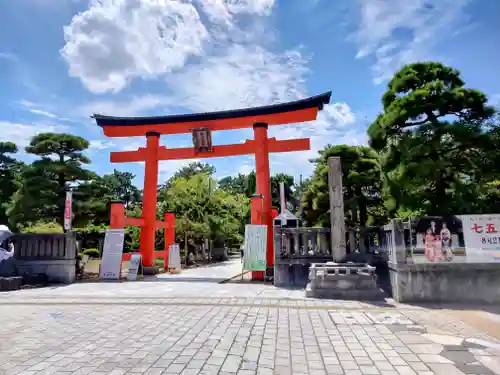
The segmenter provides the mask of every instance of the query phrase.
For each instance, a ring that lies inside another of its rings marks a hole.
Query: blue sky
[[[142,185],[143,168],[139,163],[111,165],[108,152],[135,149],[145,143],[142,138],[108,139],[89,117],[94,112],[112,115],[158,115],[240,108],[288,101],[332,90],[332,102],[321,114],[317,121],[295,126],[273,127],[269,135],[282,139],[310,136],[313,150],[306,152],[272,155],[270,171],[308,176],[313,168],[308,160],[327,144],[366,144],[366,126],[381,109],[380,99],[388,79],[402,64],[419,60],[439,60],[460,69],[468,85],[482,90],[490,96],[492,102],[500,103],[500,33],[497,26],[500,4],[498,0],[93,0],[0,0],[0,141],[15,141],[22,149],[35,133],[49,131],[61,131],[83,136],[92,143],[88,153],[92,161],[91,168],[100,173],[109,173],[115,168],[136,173],[138,186]],[[206,159],[216,166],[218,177],[253,170],[253,157],[234,157],[229,159]],[[239,143],[253,136],[250,130],[214,133],[214,144]],[[190,136],[162,136],[162,143],[169,147],[185,147],[190,145]],[[161,163],[161,183],[186,161],[166,161]]]

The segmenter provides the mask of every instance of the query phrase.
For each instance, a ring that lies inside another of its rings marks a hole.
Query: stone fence
[[[14,265],[19,276],[30,275],[46,275],[49,282],[64,283],[72,283],[75,279],[75,265],[77,252],[76,241],[76,235],[72,232],[64,234],[16,234],[7,240],[14,245],[14,257],[15,261]]]
[[[274,279],[274,286],[284,287],[288,286],[305,287],[307,283],[310,265],[313,263],[324,263],[332,260],[332,256],[330,242],[330,229],[320,228],[283,228],[274,226],[275,252]]]

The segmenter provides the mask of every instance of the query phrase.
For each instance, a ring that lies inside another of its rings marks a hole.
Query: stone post
[[[404,223],[399,219],[392,219],[391,222],[391,229],[392,243],[391,245],[389,261],[395,264],[399,264],[406,263],[406,248],[404,234]]]
[[[332,252],[334,261],[338,262],[342,260],[346,255],[344,207],[343,202],[342,171],[340,157],[332,157],[328,159],[328,180],[330,204],[331,228],[331,240]]]

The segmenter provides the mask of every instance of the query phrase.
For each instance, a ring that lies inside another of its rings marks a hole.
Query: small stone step
[[[15,276],[13,277],[0,277],[0,291],[9,291],[18,290],[22,287],[23,283],[23,278],[20,276]]]

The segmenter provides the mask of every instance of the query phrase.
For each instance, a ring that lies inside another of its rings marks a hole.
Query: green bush
[[[32,225],[28,226],[21,229],[22,234],[23,233],[48,234],[55,234],[64,233],[63,229],[61,225],[55,222],[39,222]]]
[[[99,250],[94,248],[90,248],[92,249],[87,249],[83,250],[83,254],[86,255],[87,255],[92,258],[99,259],[100,259],[101,255]]]

